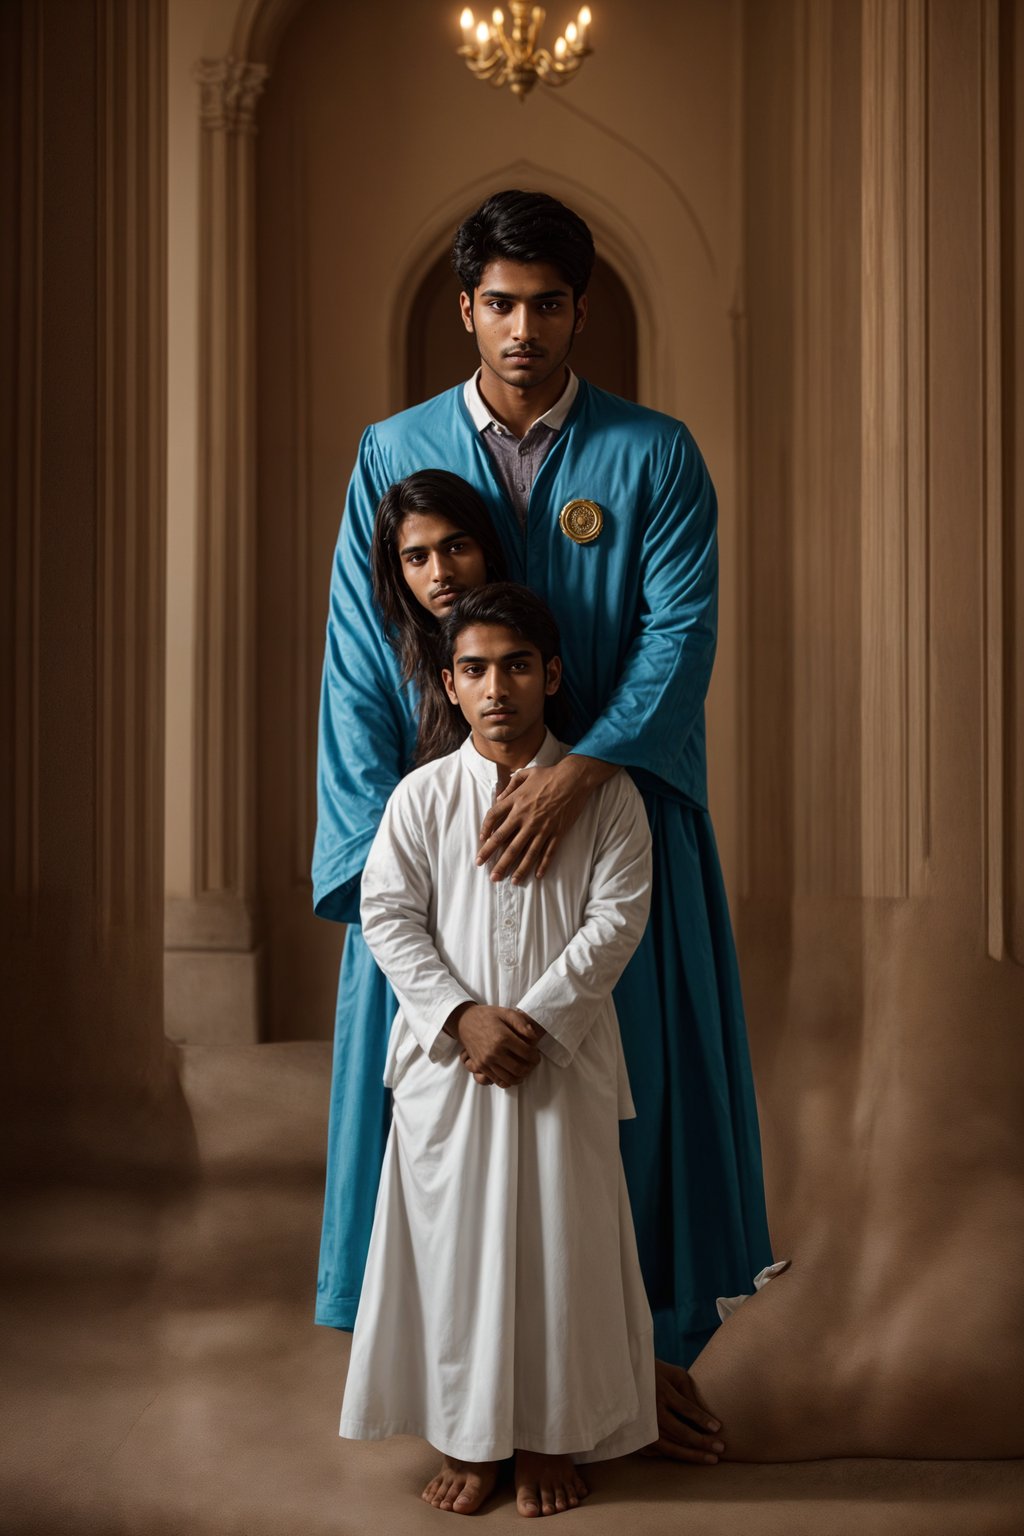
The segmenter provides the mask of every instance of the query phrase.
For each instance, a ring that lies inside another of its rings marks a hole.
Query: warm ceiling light
[[[537,36],[545,17],[544,10],[523,0],[509,0],[512,21],[511,34],[505,32],[503,11],[494,9],[491,24],[481,21],[475,28],[475,43],[472,39],[474,28],[473,12],[466,8],[459,17],[464,39],[458,51],[476,77],[499,87],[507,84],[514,95],[522,102],[539,79],[548,86],[563,85],[576,74],[585,56],[592,52],[587,42],[587,32],[592,20],[590,8],[583,5],[575,22],[570,22],[554,44],[554,55],[536,47]]]

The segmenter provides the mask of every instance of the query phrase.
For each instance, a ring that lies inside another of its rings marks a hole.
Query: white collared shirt
[[[481,370],[463,386],[465,403],[515,511],[521,527],[525,527],[531,491],[539,469],[565,423],[579,390],[579,380],[570,368],[567,384],[560,397],[550,409],[535,420],[520,440],[493,416],[480,391]]]
[[[478,369],[474,376],[464,383],[464,399],[477,430],[483,432],[489,427],[494,427],[498,435],[515,436],[493,414],[484,399],[480,387],[482,370]],[[558,400],[531,424],[526,436],[539,424],[546,425],[557,433],[564,424],[578,392],[579,380],[570,367],[566,386]]]

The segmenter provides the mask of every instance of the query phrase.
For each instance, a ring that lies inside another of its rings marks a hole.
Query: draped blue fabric
[[[366,430],[342,518],[332,580],[321,707],[318,777],[319,815],[313,866],[315,908],[320,915],[356,925],[360,873],[386,800],[412,761],[415,701],[403,687],[369,592],[368,551],[376,505],[388,485],[419,469],[444,468],[463,475],[484,497],[505,549],[510,575],[544,596],[559,619],[575,749],[629,769],[645,797],[654,843],[653,910],[647,933],[614,994],[638,1118],[622,1125],[622,1150],[659,1357],[687,1364],[717,1324],[715,1296],[749,1290],[753,1275],[771,1260],[765,1215],[757,1119],[731,926],[707,804],[703,703],[714,659],[717,607],[716,500],[703,460],[684,425],[581,382],[576,402],[534,481],[525,531],[520,527],[464,404],[461,386]],[[347,936],[339,986],[317,1321],[346,1329],[353,1326],[390,1111],[381,1075],[395,1001],[353,926]],[[598,502],[605,524],[596,541],[580,546],[561,532],[557,514],[576,497]]]

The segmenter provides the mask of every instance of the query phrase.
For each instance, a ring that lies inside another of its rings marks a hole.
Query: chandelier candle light
[[[505,16],[501,9],[494,9],[490,23],[484,19],[476,22],[471,8],[464,9],[460,18],[463,40],[458,52],[476,77],[498,88],[506,84],[522,103],[538,78],[551,87],[563,85],[576,74],[584,57],[593,52],[587,42],[587,32],[592,20],[590,8],[584,4],[575,21],[568,24],[563,35],[556,39],[553,53],[535,46],[538,33],[545,17],[544,9],[519,0],[509,0],[512,22],[510,34],[506,31]]]

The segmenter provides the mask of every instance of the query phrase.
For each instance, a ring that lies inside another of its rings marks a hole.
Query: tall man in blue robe
[[[313,869],[316,913],[349,924],[339,986],[317,1321],[345,1329],[353,1327],[389,1118],[382,1068],[395,1001],[363,944],[357,923],[361,870],[389,794],[413,761],[416,710],[371,600],[368,554],[376,506],[388,486],[417,470],[438,466],[464,476],[484,497],[504,547],[510,578],[530,586],[552,606],[563,632],[565,684],[574,719],[573,750],[561,763],[519,774],[481,828],[481,860],[492,859],[494,879],[542,878],[562,836],[598,784],[623,767],[643,794],[654,841],[654,905],[645,937],[614,993],[638,1118],[622,1127],[622,1152],[660,1359],[687,1366],[717,1325],[716,1296],[742,1293],[771,1257],[764,1207],[757,1119],[732,932],[707,802],[704,706],[715,651],[717,608],[716,498],[705,464],[684,424],[588,385],[567,366],[573,338],[584,325],[594,243],[584,221],[550,197],[513,191],[494,195],[459,228],[453,253],[465,327],[475,335],[481,367],[473,380],[365,430],[349,489],[333,570],[320,721],[319,814]],[[659,1380],[663,1428],[674,1407],[690,1424],[671,1439],[679,1459],[714,1461],[709,1422],[688,1399],[685,1373],[665,1370]]]

